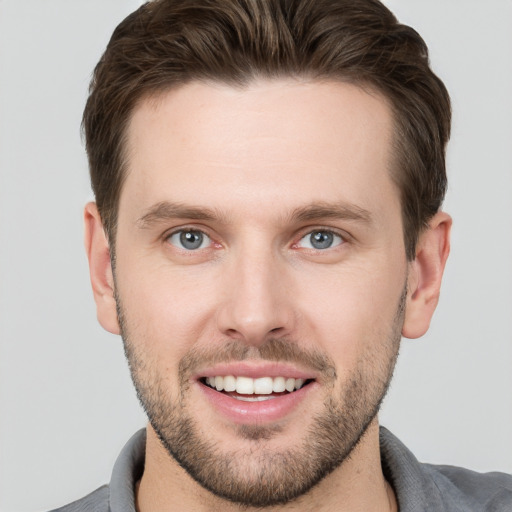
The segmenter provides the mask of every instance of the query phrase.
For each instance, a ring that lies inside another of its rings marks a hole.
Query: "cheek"
[[[308,330],[312,333],[313,340],[335,360],[339,372],[348,371],[369,353],[378,353],[388,345],[390,340],[396,337],[396,316],[405,282],[405,271],[396,269],[391,264],[385,272],[367,268],[355,268],[345,271],[334,271],[324,279],[312,279],[309,293],[297,293],[303,320],[309,324]]]
[[[157,362],[159,367],[170,364],[174,369],[180,360],[200,338],[205,336],[211,328],[210,320],[214,314],[213,302],[210,298],[215,291],[215,284],[192,272],[177,271],[168,266],[148,265],[131,265],[128,259],[118,265],[116,284],[124,313],[127,333],[132,343]]]

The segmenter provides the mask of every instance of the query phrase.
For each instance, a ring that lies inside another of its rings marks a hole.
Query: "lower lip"
[[[316,387],[316,383],[312,382],[306,385],[297,391],[262,401],[257,401],[251,402],[239,400],[221,392],[219,392],[198,381],[198,385],[204,395],[214,408],[219,411],[232,422],[236,424],[265,424],[277,421],[284,418],[288,415],[304,401],[309,393]]]

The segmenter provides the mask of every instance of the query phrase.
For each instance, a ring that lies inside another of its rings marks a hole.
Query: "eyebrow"
[[[139,227],[143,229],[149,228],[153,225],[166,220],[181,218],[195,220],[206,220],[210,221],[220,218],[219,214],[209,208],[199,207],[174,202],[162,201],[150,207],[136,222]]]
[[[136,222],[139,227],[143,229],[147,229],[160,222],[175,219],[185,219],[226,222],[226,216],[218,211],[203,207],[199,207],[176,202],[162,201],[148,208]],[[348,203],[333,203],[321,202],[298,208],[292,211],[289,216],[289,220],[303,222],[325,219],[352,220],[370,224],[372,221],[372,216],[370,212],[356,205]]]
[[[299,208],[293,211],[291,218],[304,222],[305,221],[313,221],[321,219],[329,219],[348,220],[359,221],[363,223],[370,224],[373,220],[370,212],[356,205],[348,203],[327,203],[321,202]]]

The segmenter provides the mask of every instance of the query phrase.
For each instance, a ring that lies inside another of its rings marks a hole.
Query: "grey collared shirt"
[[[497,472],[481,474],[466,469],[449,466],[438,466],[419,463],[412,453],[394,436],[382,426],[380,432],[380,441],[382,465],[385,476],[395,490],[400,512],[512,512],[512,475]],[[52,512],[135,512],[135,485],[142,475],[144,463],[146,434],[144,430],[140,430],[130,439],[121,452],[114,466],[110,483],[101,487],[82,499],[55,510]]]

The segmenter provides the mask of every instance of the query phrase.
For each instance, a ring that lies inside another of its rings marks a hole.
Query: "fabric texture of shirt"
[[[386,478],[395,491],[400,512],[512,512],[512,475],[497,472],[484,474],[452,466],[440,466],[419,463],[412,453],[394,436],[386,428],[380,427],[380,445],[383,471]],[[87,496],[66,506],[56,509],[51,512],[135,512],[135,484],[142,476],[144,463],[146,435],[145,430],[140,430],[130,439],[121,452],[114,466],[110,483],[101,487]]]

